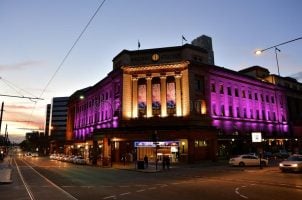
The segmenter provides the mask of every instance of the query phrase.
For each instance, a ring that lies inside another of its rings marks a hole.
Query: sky
[[[69,96],[77,90],[93,85],[105,77],[112,69],[112,59],[124,49],[137,50],[138,39],[141,45],[140,49],[146,49],[175,46],[180,46],[182,42],[182,35],[186,38],[188,43],[203,34],[212,37],[215,61],[216,65],[237,71],[255,65],[265,67],[273,74],[278,74],[274,50],[269,50],[258,56],[253,53],[258,49],[264,49],[302,36],[301,13],[302,4],[301,0],[206,0],[106,0],[101,8],[79,41],[52,80],[51,79],[66,55],[96,10],[103,0],[0,0],[0,95],[10,95],[39,97],[43,99],[35,102],[25,99],[0,96],[0,103],[5,102],[1,132],[3,136],[6,123],[11,141],[19,142],[23,140],[25,133],[38,129],[44,130],[46,110],[46,105],[50,103],[53,97]],[[281,51],[278,55],[281,76],[292,76],[302,82],[302,40],[298,40],[278,47]]]

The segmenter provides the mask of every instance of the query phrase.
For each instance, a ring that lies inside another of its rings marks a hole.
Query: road
[[[27,157],[23,158],[14,157],[13,164],[12,184],[0,185],[0,200],[29,199],[54,199],[58,200],[73,199],[136,199],[140,200],[155,199],[200,199],[204,200],[217,199],[231,200],[258,199],[264,200],[269,199],[282,200],[286,199],[297,200],[302,198],[302,174],[290,173],[281,173],[277,167],[269,167],[262,169],[255,167],[240,168],[225,166],[201,166],[197,165],[191,166],[173,167],[169,170],[153,173],[145,173],[136,171],[132,169],[117,169],[75,165],[68,163],[57,161],[52,161],[47,158],[40,157],[36,158]]]

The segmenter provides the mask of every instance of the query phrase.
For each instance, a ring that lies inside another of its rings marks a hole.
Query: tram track
[[[18,174],[25,188],[27,193],[30,200],[49,199],[63,200],[64,199],[77,200],[77,198],[73,196],[47,178],[35,169],[26,161],[22,159],[18,159],[18,162],[14,157],[14,163],[16,167]]]

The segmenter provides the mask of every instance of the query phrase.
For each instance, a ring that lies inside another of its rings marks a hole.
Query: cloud
[[[0,64],[0,71],[17,70],[21,70],[33,67],[38,67],[36,66],[40,65],[44,63],[41,61],[27,60],[29,61],[18,62],[20,63],[8,64]]]

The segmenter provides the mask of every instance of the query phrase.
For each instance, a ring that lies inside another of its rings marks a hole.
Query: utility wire
[[[85,32],[90,24],[97,14],[102,7],[106,0],[103,0],[94,13],[79,35],[75,41],[72,46],[64,57],[63,59],[50,79],[47,83],[45,87],[39,97],[40,98],[42,97],[46,90],[57,74],[59,70],[60,70],[67,59],[76,45],[77,45],[78,41],[80,40],[82,36]],[[31,116],[31,118],[35,109],[35,106],[32,111]],[[36,107],[36,102],[35,105]]]
[[[55,77],[58,72],[61,68],[69,56],[73,49],[81,38],[82,36],[85,32],[90,24],[105,2],[107,0],[103,0],[102,2],[97,9],[88,22],[80,34],[75,41],[72,46],[67,53],[63,59],[54,73],[51,78],[46,85],[41,94],[40,97],[42,97],[42,96],[52,81]]]

